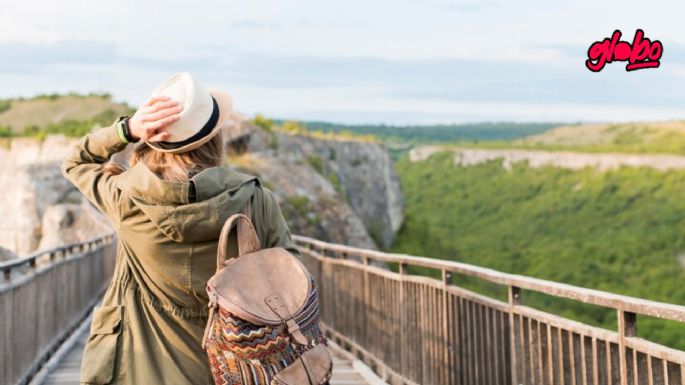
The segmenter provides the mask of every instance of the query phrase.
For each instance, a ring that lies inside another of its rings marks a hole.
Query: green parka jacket
[[[181,183],[160,179],[141,162],[119,175],[103,175],[104,162],[127,145],[121,142],[113,125],[87,135],[77,143],[62,165],[64,175],[100,210],[109,218],[117,233],[118,242],[115,272],[100,306],[95,308],[81,368],[81,384],[166,384],[213,384],[206,354],[201,348],[201,341],[208,314],[205,284],[215,271],[217,242],[221,228],[227,218],[241,210],[248,199],[252,199],[252,220],[263,247],[282,247],[299,256],[279,207],[271,192],[260,185],[258,178],[235,171],[227,167],[213,167],[198,173],[189,182]],[[229,243],[229,255],[235,255],[235,244]],[[194,200],[188,195],[194,183]]]

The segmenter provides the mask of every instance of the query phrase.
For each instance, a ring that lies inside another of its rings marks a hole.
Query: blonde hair
[[[205,169],[222,165],[224,161],[226,151],[223,139],[223,134],[220,132],[206,143],[196,149],[182,153],[168,153],[155,150],[145,143],[141,143],[132,153],[129,158],[129,162],[131,166],[135,166],[138,162],[142,162],[154,173],[162,179],[170,181],[183,182],[187,181],[195,175]],[[117,175],[126,170],[121,165],[114,163],[110,163],[105,166],[104,171],[105,175]]]

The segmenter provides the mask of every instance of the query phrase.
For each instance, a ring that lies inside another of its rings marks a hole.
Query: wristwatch
[[[135,139],[131,136],[128,123],[130,118],[129,116],[122,116],[117,119],[116,126],[118,135],[120,139],[123,143],[135,143],[139,141],[139,139]]]

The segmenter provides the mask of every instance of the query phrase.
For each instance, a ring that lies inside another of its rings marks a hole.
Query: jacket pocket
[[[124,306],[101,306],[95,308],[93,312],[93,317],[90,330],[90,335],[86,344],[82,362],[80,382],[88,384],[108,384],[112,382],[114,371],[118,341],[121,333]]]

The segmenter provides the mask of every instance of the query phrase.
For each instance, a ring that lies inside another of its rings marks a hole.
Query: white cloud
[[[155,83],[176,70],[192,70],[200,77],[246,91],[244,102],[253,110],[290,116],[356,109],[360,116],[365,112],[392,117],[392,109],[418,108],[417,115],[451,118],[462,114],[487,117],[548,117],[554,120],[570,117],[615,120],[625,116],[672,117],[684,71],[673,62],[685,62],[685,55],[669,57],[670,47],[685,45],[680,20],[685,6],[680,0],[654,0],[647,7],[642,1],[632,0],[553,2],[542,0],[501,1],[477,0],[375,0],[322,1],[308,0],[199,1],[171,0],[103,2],[80,0],[47,1],[42,0],[0,1],[0,61],[1,97],[59,90],[112,90],[114,94],[137,103]],[[628,74],[610,69],[592,77],[583,67],[585,46],[610,34],[614,28],[623,28],[628,36],[637,28],[644,28],[649,37],[661,39],[666,46],[663,67],[650,75]],[[624,89],[634,89],[637,95],[649,95],[649,108],[642,108],[647,97],[629,104]],[[296,93],[297,105],[272,96],[285,90]],[[370,93],[354,76],[361,76],[368,85],[382,88]],[[331,87],[341,87],[347,97],[337,100]],[[488,71],[475,71],[469,63],[482,64]],[[415,68],[433,73],[410,73],[405,68]],[[455,63],[454,69],[429,63]],[[582,104],[589,87],[591,101]],[[344,68],[345,63],[368,67]],[[274,60],[274,66],[264,65],[263,60]],[[462,68],[470,70],[470,74],[458,74]],[[347,104],[351,100],[359,101],[360,106]],[[278,69],[287,63],[288,72]],[[24,48],[6,50],[8,46]]]

